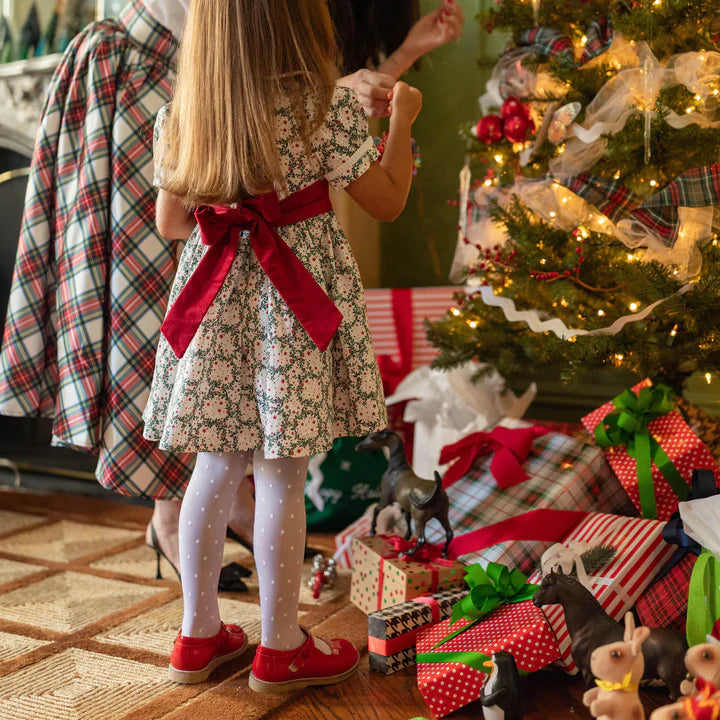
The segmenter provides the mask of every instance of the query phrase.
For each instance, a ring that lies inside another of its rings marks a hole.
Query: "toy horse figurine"
[[[594,682],[594,676],[591,667],[592,652],[601,645],[623,640],[624,634],[623,626],[610,617],[588,589],[573,577],[565,575],[561,572],[552,572],[543,578],[541,586],[533,599],[534,604],[539,607],[550,604],[562,605],[571,642],[571,653],[588,687]],[[645,668],[643,678],[648,679],[661,679],[666,683],[672,701],[680,695],[680,686],[686,674],[684,659],[687,643],[682,633],[670,628],[651,628],[649,637],[643,644]]]
[[[446,557],[453,534],[448,518],[449,505],[447,495],[443,489],[440,475],[435,471],[435,481],[419,478],[412,470],[407,461],[402,441],[396,433],[386,430],[369,435],[356,446],[356,450],[375,450],[387,447],[390,453],[389,463],[381,481],[381,496],[373,514],[370,535],[375,535],[378,512],[392,503],[397,503],[404,511],[407,524],[406,541],[411,537],[411,517],[418,542],[415,547],[408,551],[405,555],[411,555],[426,544],[425,527],[429,519],[436,518],[445,530],[446,541],[443,547],[442,556]]]

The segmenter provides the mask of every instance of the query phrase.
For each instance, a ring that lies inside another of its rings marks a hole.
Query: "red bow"
[[[280,295],[318,348],[323,351],[327,348],[342,319],[342,315],[325,292],[274,228],[291,224],[331,211],[327,181],[318,181],[280,202],[275,191],[247,199],[234,208],[227,206],[201,206],[194,213],[200,227],[202,242],[209,247],[168,312],[160,329],[178,358],[183,356],[224,282],[236,256],[242,231],[249,231],[249,241],[257,260]]]
[[[697,678],[697,689],[702,691],[694,696],[687,697],[683,699],[684,709],[687,716],[693,720],[716,720],[720,714],[720,698],[712,693],[712,690],[718,691],[711,682],[701,687],[700,682],[701,678]]]
[[[441,466],[456,459],[455,463],[447,470],[443,479],[443,488],[449,487],[468,472],[477,457],[493,452],[495,453],[490,466],[490,471],[500,488],[507,488],[525,481],[528,477],[521,465],[527,459],[533,443],[536,438],[547,433],[548,429],[532,426],[533,427],[512,429],[498,426],[490,432],[479,432],[471,434],[457,442],[442,448],[439,460]]]
[[[394,536],[380,535],[393,550],[395,555],[405,555],[405,559],[420,562],[432,562],[443,561],[439,564],[449,565],[453,563],[442,558],[442,548],[438,545],[426,543],[411,555],[406,555],[417,543],[417,541],[407,540],[399,536]]]

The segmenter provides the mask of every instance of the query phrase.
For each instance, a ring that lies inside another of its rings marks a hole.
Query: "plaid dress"
[[[176,245],[159,237],[155,228],[152,147],[155,113],[169,100],[177,44],[172,34],[153,19],[139,0],[134,0],[121,14],[119,21],[107,20],[90,25],[71,42],[53,77],[37,137],[0,359],[0,413],[12,416],[43,416],[53,418],[53,443],[92,451],[99,455],[96,473],[101,485],[123,494],[165,499],[181,496],[190,474],[190,457],[167,454],[143,437],[141,416],[149,392],[158,337],[177,264]]]

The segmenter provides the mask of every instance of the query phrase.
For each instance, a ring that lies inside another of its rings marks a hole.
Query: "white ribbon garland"
[[[500,308],[508,322],[525,322],[534,333],[551,332],[561,339],[567,340],[572,337],[580,336],[607,335],[613,336],[619,333],[626,325],[643,320],[657,307],[675,295],[686,293],[693,287],[693,283],[688,283],[672,295],[652,303],[643,310],[617,319],[610,326],[588,330],[577,328],[568,328],[560,318],[553,318],[546,320],[541,319],[538,309],[518,311],[513,300],[494,294],[491,286],[466,286],[465,291],[468,295],[480,292],[483,302],[488,306]]]

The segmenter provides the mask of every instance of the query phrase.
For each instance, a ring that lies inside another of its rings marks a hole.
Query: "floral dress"
[[[179,361],[163,336],[160,341],[150,396],[144,415],[146,438],[159,441],[161,449],[177,451],[229,451],[262,450],[266,459],[308,456],[329,450],[335,437],[360,436],[383,428],[387,421],[382,385],[368,327],[363,290],[355,259],[333,211],[277,230],[344,317],[327,351],[318,350],[260,266],[245,236],[241,240],[237,255],[223,285],[183,357]],[[343,188],[361,176],[378,157],[364,114],[352,91],[337,87],[326,120],[312,138],[312,153],[307,150],[288,100],[278,101],[276,136],[288,190],[278,192],[280,199],[325,177],[333,187]],[[206,251],[196,227],[184,250],[170,298],[172,304]],[[156,122],[156,146],[168,113],[164,107]],[[157,168],[156,184],[162,187],[162,167]]]

